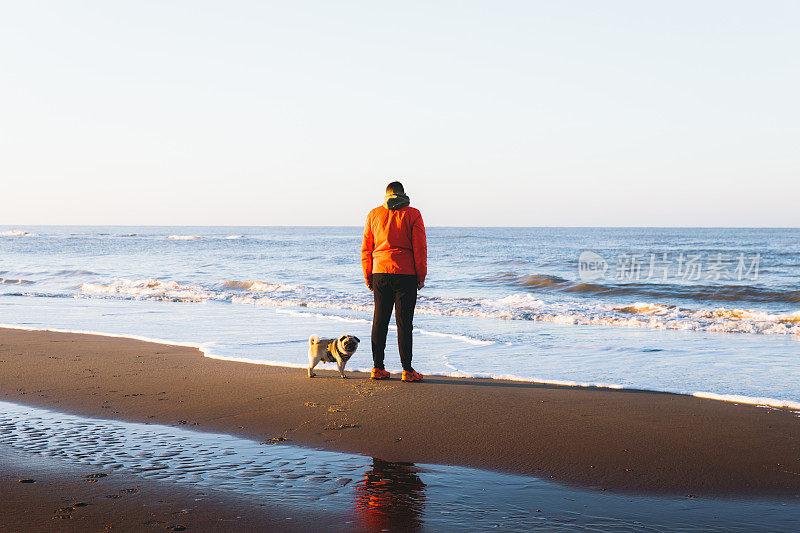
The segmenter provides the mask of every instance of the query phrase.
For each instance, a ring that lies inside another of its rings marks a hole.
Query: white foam
[[[371,321],[359,318],[347,317],[329,314],[298,311],[290,309],[277,309],[276,312],[293,316],[308,318],[314,318],[369,325]],[[473,338],[466,335],[446,333],[414,328],[414,332],[424,335],[448,338],[474,345],[484,346],[494,344],[494,341]],[[390,329],[396,330],[396,326],[389,325]]]
[[[276,284],[254,280],[243,281],[231,280],[225,280],[222,284],[224,288],[229,289],[247,290],[257,292],[295,291],[302,289],[299,285],[285,284]]]
[[[159,301],[184,302],[203,302],[209,300],[227,301],[238,303],[279,306],[284,305],[303,305],[301,301],[286,299],[267,299],[257,296],[243,295],[239,292],[230,292],[245,290],[255,293],[292,292],[303,289],[297,285],[275,284],[259,281],[223,281],[216,290],[196,285],[184,284],[169,280],[146,279],[142,280],[133,280],[122,278],[115,278],[106,283],[84,282],[77,287],[83,294],[110,297]]]
[[[722,401],[749,404],[753,404],[761,406],[766,406],[779,408],[796,409],[800,409],[800,402],[787,400],[782,400],[764,397],[752,397],[740,395],[723,394],[719,394],[708,392],[695,392],[691,396]]]
[[[656,303],[636,302],[629,305],[615,305],[573,302],[546,302],[526,294],[513,294],[499,299],[447,298],[420,298],[416,313],[425,315],[538,321],[564,324],[676,330],[691,330],[733,333],[782,334],[800,335],[800,311],[782,314],[736,309],[691,310]],[[133,281],[118,278],[108,285],[82,284],[81,289],[83,293],[158,300],[185,301],[224,300],[237,303],[271,307],[301,307],[372,312],[373,306],[361,295],[336,294],[291,284],[272,283],[256,280],[225,280],[215,290],[168,281],[147,280]],[[252,294],[241,294],[245,290]]]
[[[134,281],[121,278],[117,278],[109,284],[83,283],[78,288],[85,294],[92,294],[113,295],[154,300],[160,300],[194,302],[220,298],[218,294],[200,287],[189,285],[183,285],[173,281],[163,281],[152,279]]]
[[[364,319],[347,317],[336,315],[298,311],[289,309],[277,309],[276,312],[287,315],[305,318],[314,318],[331,320],[343,322],[363,324],[371,324],[371,322]]]
[[[529,295],[512,294],[503,298],[495,299],[420,297],[416,312],[421,315],[536,321],[579,326],[598,326],[729,333],[745,333],[800,336],[800,310],[786,313],[773,313],[755,310],[722,308],[692,310],[657,303],[637,302],[626,305],[614,305],[591,302],[547,302]],[[373,306],[364,294],[337,293],[293,284],[272,283],[258,280],[224,280],[212,288],[169,281],[151,279],[134,281],[122,278],[116,278],[104,284],[86,282],[78,287],[83,294],[99,296],[184,302],[199,302],[214,300],[268,307],[301,307],[315,309],[347,310],[372,313]]]
[[[483,375],[472,375],[468,376],[478,378],[483,377],[492,379],[538,383],[568,387],[603,388],[621,390],[626,388],[622,385],[609,383],[587,381],[583,382],[567,380],[558,380],[534,378],[524,378],[511,374],[487,374]]]
[[[36,234],[20,230],[9,230],[1,232],[0,231],[0,236],[36,236]]]
[[[611,309],[626,313],[632,313],[650,315],[665,315],[673,312],[677,309],[672,306],[642,302],[636,302],[631,305],[625,306],[615,306]]]
[[[273,360],[267,360],[257,359],[235,356],[231,356],[216,354],[211,355],[205,354],[204,355],[209,358],[224,361],[244,363],[271,366],[291,368],[300,368],[304,369],[308,368],[308,363],[296,363]]]
[[[245,236],[240,234],[238,235],[230,235],[225,237],[226,240],[231,240],[240,239],[244,237]]]
[[[425,335],[448,338],[474,345],[485,346],[495,344],[495,341],[485,340],[475,338],[459,334],[452,334],[433,331],[425,330],[418,328],[414,328],[414,332]]]
[[[13,329],[27,331],[40,331],[62,333],[80,334],[91,335],[115,338],[122,338],[171,346],[177,346],[195,348],[199,350],[204,355],[208,356],[206,351],[213,343],[198,343],[179,341],[175,341],[129,334],[103,332],[88,330],[80,330],[38,327],[12,324],[4,324],[0,323],[0,328]]]
[[[201,236],[191,235],[171,235],[167,237],[167,239],[178,240],[195,240],[202,239],[202,237]]]
[[[509,308],[530,309],[540,308],[544,306],[545,302],[528,294],[513,294],[500,299],[498,299],[493,301],[495,305],[509,307]],[[487,303],[492,302],[487,300]]]

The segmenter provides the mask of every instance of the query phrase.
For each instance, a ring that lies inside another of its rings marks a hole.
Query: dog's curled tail
[[[319,344],[319,339],[318,335],[311,335],[309,338],[309,345]]]

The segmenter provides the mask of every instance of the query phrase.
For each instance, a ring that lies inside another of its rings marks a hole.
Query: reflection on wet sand
[[[373,458],[372,468],[366,472],[364,478],[356,484],[355,510],[361,526],[368,529],[411,531],[421,529],[423,522],[422,518],[425,501],[425,485],[417,474],[415,466],[411,463],[395,463]]]
[[[223,434],[196,432],[176,427],[86,418],[0,401],[0,447],[85,467],[85,479],[116,476],[116,472],[203,489],[207,488],[252,497],[254,504],[279,503],[290,515],[321,507],[353,511],[349,514],[365,531],[484,531],[496,528],[506,531],[528,531],[537,526],[554,532],[595,531],[632,532],[646,530],[693,532],[722,531],[800,531],[800,499],[793,497],[780,500],[715,499],[706,497],[617,495],[610,492],[564,487],[538,479],[453,466],[393,463],[357,455],[297,447],[273,438],[260,442]]]

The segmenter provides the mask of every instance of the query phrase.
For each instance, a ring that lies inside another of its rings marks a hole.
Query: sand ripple
[[[367,530],[420,530],[484,531],[490,529],[525,532],[535,527],[557,532],[578,531],[720,531],[789,530],[785,526],[800,523],[800,505],[796,502],[770,502],[726,501],[684,497],[662,498],[616,495],[606,492],[570,489],[532,478],[500,474],[467,468],[393,463],[361,456],[244,439],[226,435],[199,432],[175,427],[83,418],[0,401],[0,444],[23,451],[86,466],[86,482],[99,482],[119,471],[148,478],[224,490],[295,507],[351,509],[355,520]]]
[[[279,495],[282,500],[311,501],[336,494],[368,466],[369,459],[359,456],[311,450],[285,445],[271,445],[224,435],[196,432],[172,427],[90,419],[2,403],[0,407],[0,431],[2,443],[27,452],[62,459],[104,471],[123,470],[146,477],[196,484],[253,495]],[[314,461],[309,463],[309,453],[313,453]]]

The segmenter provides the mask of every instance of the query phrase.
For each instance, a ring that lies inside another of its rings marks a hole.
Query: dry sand
[[[343,380],[330,370],[308,380],[304,370],[215,360],[203,357],[196,349],[102,336],[0,329],[0,399],[93,417],[175,425],[203,431],[224,432],[261,440],[284,437],[290,443],[364,454],[392,461],[451,464],[533,475],[566,483],[640,493],[772,496],[800,496],[800,419],[792,412],[663,393],[570,387],[508,381],[427,377],[425,383],[409,384],[397,380],[374,382],[362,374],[350,373],[351,379]],[[4,492],[10,477],[6,468]],[[178,498],[193,496],[189,489]]]

